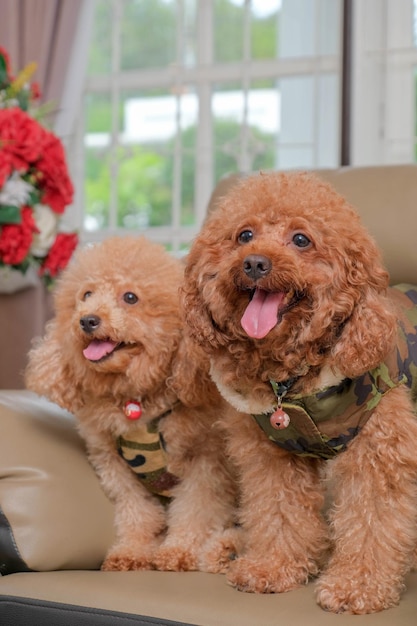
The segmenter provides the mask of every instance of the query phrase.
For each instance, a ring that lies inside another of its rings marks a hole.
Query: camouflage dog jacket
[[[170,498],[172,488],[178,483],[178,479],[166,469],[166,459],[164,442],[162,436],[158,430],[158,424],[162,416],[154,419],[145,425],[140,425],[130,434],[128,439],[121,436],[117,438],[116,443],[117,449],[121,457],[124,459],[143,485],[152,493],[163,498]]]
[[[403,284],[390,289],[390,294],[395,299],[398,310],[398,339],[396,347],[379,366],[355,379],[345,379],[340,384],[306,396],[296,395],[283,399],[281,406],[290,419],[288,427],[277,430],[270,423],[270,414],[253,415],[254,419],[272,441],[282,448],[298,455],[329,459],[346,449],[347,444],[356,436],[367,421],[383,396],[393,388],[405,384],[411,389],[414,404],[417,400],[417,287]],[[276,393],[277,383],[271,380],[272,386]]]

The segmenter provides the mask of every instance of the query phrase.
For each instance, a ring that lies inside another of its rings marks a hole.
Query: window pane
[[[183,130],[178,138],[176,157],[177,157],[175,175],[172,179],[180,183],[181,190],[177,197],[179,205],[180,221],[180,226],[193,226],[197,223],[194,208],[195,175],[197,131],[198,133],[197,116],[191,125],[182,126]],[[195,98],[195,106],[198,104]]]
[[[123,92],[124,112],[124,133],[126,141],[132,141],[158,144],[162,147],[174,138],[178,127],[186,128],[197,123],[198,108],[196,95],[189,87],[183,86],[178,88],[153,90],[133,90]]]
[[[178,57],[182,62],[185,67],[193,67],[197,64],[198,54],[197,18],[197,13],[199,0],[189,0],[186,2],[181,4],[182,13],[178,11],[178,25],[181,35],[179,38],[180,46]]]
[[[318,31],[316,45],[316,54],[325,55],[335,55],[339,53],[341,41],[342,15],[342,3],[331,0],[320,0],[316,5],[319,11],[318,18]]]
[[[311,168],[314,164],[313,144],[315,127],[314,104],[314,79],[310,76],[305,77],[299,77],[283,78],[280,82],[282,94],[282,126],[280,135],[279,166],[285,168],[302,167]]]
[[[303,167],[307,168],[322,167],[333,167],[337,159],[337,153],[339,142],[339,81],[337,76],[333,74],[328,74],[321,76],[304,76],[284,78],[280,81],[282,100],[282,107],[281,128],[278,155],[278,166],[287,169]]]
[[[283,0],[280,15],[279,48],[279,55],[284,58],[299,57],[305,57],[324,54],[337,54],[340,46],[340,32],[341,2],[336,2],[332,0]]]
[[[122,94],[124,112],[123,135],[123,145],[129,148],[121,156],[118,189],[118,197],[120,205],[119,218],[119,225],[129,228],[170,225],[172,221],[173,181],[174,150],[178,126],[178,102],[172,92],[161,88],[149,90],[125,90]]]
[[[162,155],[150,147],[136,145],[118,149],[117,201],[118,205],[117,218],[117,226],[132,230],[140,231],[151,226],[169,225],[171,221],[171,188],[167,179],[167,165],[170,161],[169,155]]]
[[[218,181],[225,172],[273,168],[276,162],[276,145],[280,119],[280,95],[276,80],[270,81],[253,82],[249,90],[245,91],[238,82],[234,87],[229,84],[226,90],[224,85],[218,85],[212,96],[212,104],[215,128],[215,177]]]
[[[214,21],[214,49],[215,61],[222,62],[233,62],[240,61],[246,56],[256,59],[269,59],[277,57],[278,44],[279,14],[282,0],[251,0],[247,3],[243,0],[215,0]],[[250,38],[245,41],[247,34]]]
[[[110,204],[110,170],[109,165],[110,155],[109,150],[86,146],[85,153],[85,182],[84,189],[85,195],[84,228],[88,231],[94,231],[105,228],[109,226]]]
[[[111,94],[107,93],[95,93],[87,94],[85,101],[85,122],[86,132],[84,144],[85,174],[85,180],[84,191],[85,195],[84,226],[88,231],[93,231],[108,227],[110,222],[111,175],[110,177],[112,113]]]
[[[214,39],[213,51],[214,49],[214,61],[222,63],[240,61],[243,57],[244,31],[245,7],[245,0],[214,0],[213,35]]]
[[[111,55],[112,33],[113,16],[111,3],[107,0],[96,0],[92,37],[89,53],[88,68],[88,73],[92,75],[109,74],[111,70]]]
[[[339,96],[339,78],[336,74],[330,73],[316,77],[316,83],[317,95],[315,113],[316,122],[315,149],[314,167],[331,168],[338,162],[340,117]]]
[[[278,57],[279,43],[279,32],[281,0],[252,0],[251,5],[251,57],[254,59],[273,59]]]
[[[107,142],[109,141],[109,133],[112,127],[112,108],[111,95],[108,91],[103,93],[88,93],[85,99],[86,117],[86,131],[88,135],[93,134],[95,135],[95,140],[98,141],[98,136],[101,132],[106,134]],[[101,141],[104,141],[103,136]]]
[[[163,67],[173,62],[176,58],[176,21],[177,17],[176,2],[172,0],[126,0],[122,4],[123,9],[121,27],[121,69],[126,70]]]

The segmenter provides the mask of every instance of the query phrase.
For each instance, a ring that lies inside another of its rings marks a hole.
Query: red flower
[[[20,224],[6,224],[1,227],[0,236],[0,259],[4,264],[17,265],[23,262],[29,251],[32,241],[34,232],[38,231],[33,216],[33,212],[30,207],[24,206],[21,211],[21,217],[22,219]]]
[[[29,170],[35,170],[39,188],[42,193],[41,201],[58,214],[62,214],[66,206],[72,202],[73,196],[73,186],[68,174],[64,150],[60,140],[51,132],[42,127],[38,122],[20,109],[14,108],[0,110],[0,186],[2,186],[13,169],[25,173]]]
[[[51,248],[40,269],[39,273],[41,276],[45,274],[49,275],[52,278],[56,277],[59,272],[65,268],[78,244],[78,236],[74,233],[67,234],[63,233],[59,233],[56,238]]]
[[[44,135],[47,131],[34,119],[18,107],[0,109],[0,148],[11,160],[11,164],[13,168],[19,171],[26,171],[29,167],[37,162],[41,155],[41,149],[44,142]]]
[[[78,243],[78,235],[57,233],[60,220],[50,212],[61,215],[72,201],[74,190],[68,171],[63,146],[58,138],[27,112],[33,104],[42,97],[38,83],[27,84],[36,64],[30,64],[13,80],[8,53],[0,45],[0,97],[6,108],[0,108],[0,192],[10,182],[3,196],[0,208],[0,266],[9,265],[24,272],[31,266],[35,266],[47,285],[52,284],[55,277],[67,264]],[[46,257],[35,255],[40,252],[33,242],[35,232],[40,232],[40,240],[44,239],[42,255],[55,232],[55,240]],[[38,205],[49,207],[45,212],[44,207]]]
[[[41,157],[36,166],[41,175],[39,179],[39,188],[43,191],[42,199],[42,203],[47,205],[54,211],[59,214],[63,213],[66,206],[72,202],[73,196],[73,186],[68,174],[64,150],[62,144],[53,133],[45,130],[43,140],[41,151]]]
[[[34,100],[40,100],[42,96],[42,93],[39,85],[37,82],[33,82],[30,87],[31,91],[31,98]]]

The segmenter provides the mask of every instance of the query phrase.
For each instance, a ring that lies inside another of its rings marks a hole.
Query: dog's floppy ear
[[[169,387],[174,390],[179,399],[187,406],[197,406],[213,404],[219,398],[217,389],[210,377],[209,372],[210,365],[209,358],[203,347],[197,344],[193,340],[189,335],[185,334],[173,361],[172,374],[168,382]]]
[[[35,340],[28,356],[28,363],[25,373],[26,388],[46,398],[71,412],[76,412],[82,405],[81,390],[76,383],[76,378],[74,374],[74,364],[72,360],[73,356],[69,345],[63,345],[62,332],[58,328],[57,320],[52,320],[47,324],[45,336]]]
[[[204,251],[202,247],[197,239],[192,249],[189,254],[185,271],[183,284],[180,291],[181,306],[184,319],[187,327],[187,331],[196,342],[209,348],[215,348],[226,343],[225,337],[216,327],[208,309],[204,302],[202,289],[206,290],[215,289],[215,285],[206,279],[204,270],[202,271]]]
[[[388,299],[372,289],[368,289],[359,303],[355,306],[352,314],[345,324],[340,337],[333,352],[334,363],[341,372],[348,377],[353,378],[381,364],[393,346],[397,329],[396,317],[391,308]]]
[[[211,344],[216,342],[216,334],[210,319],[208,311],[204,304],[197,288],[196,281],[191,278],[186,282],[181,289],[181,304],[185,321],[187,325],[187,331],[199,345],[205,342]]]
[[[396,317],[387,295],[389,283],[389,275],[383,264],[381,253],[375,241],[361,225],[356,211],[347,224],[343,223],[344,228],[350,228],[344,236],[344,243],[339,250],[335,250],[332,258],[334,265],[332,277],[333,281],[329,299],[323,309],[333,310],[334,319],[340,318],[341,325],[339,329],[340,334],[332,351],[333,363],[345,376],[353,378],[381,364],[395,344],[396,324]]]

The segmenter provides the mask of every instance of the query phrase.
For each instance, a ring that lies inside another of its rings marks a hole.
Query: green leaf
[[[16,94],[16,98],[18,102],[19,106],[22,110],[27,112],[29,107],[30,98],[30,94],[28,90],[23,90]]]
[[[28,205],[33,206],[40,203],[41,197],[41,192],[37,189],[33,189],[33,190],[29,192],[29,200]]]
[[[27,257],[18,265],[12,266],[14,269],[18,269],[19,270],[24,274],[26,273],[31,263],[30,264],[30,259],[31,258]]]
[[[2,260],[0,260],[0,267],[9,267],[22,273],[23,274],[25,274],[28,268],[28,267],[24,261],[23,263],[16,265],[11,265],[7,263],[6,263]]]
[[[16,206],[0,204],[0,224],[6,224],[10,223],[13,224],[17,224],[21,223],[21,215],[20,208]]]
[[[3,55],[1,53],[0,55],[0,84],[1,88],[4,88],[8,86],[10,82],[7,72],[6,61]]]

